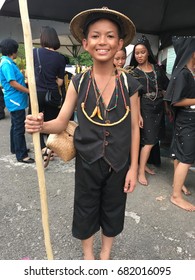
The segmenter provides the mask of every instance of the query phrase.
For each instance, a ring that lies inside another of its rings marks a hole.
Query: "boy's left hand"
[[[137,171],[133,170],[130,169],[132,168],[130,168],[127,173],[126,176],[125,180],[124,191],[125,193],[129,193],[133,192],[136,186],[137,180]]]

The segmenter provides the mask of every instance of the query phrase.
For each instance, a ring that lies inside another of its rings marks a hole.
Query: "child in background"
[[[125,64],[127,56],[126,51],[126,50],[127,49],[123,48],[122,49],[116,52],[114,59],[114,65],[118,68],[123,68]]]

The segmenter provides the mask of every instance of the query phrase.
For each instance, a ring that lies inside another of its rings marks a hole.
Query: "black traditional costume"
[[[149,157],[148,162],[159,166],[161,162],[160,155],[160,149],[159,142],[165,135],[165,119],[164,112],[163,91],[167,88],[169,81],[163,68],[158,65],[153,53],[149,42],[147,38],[143,35],[137,42],[134,47],[130,64],[130,66],[134,67],[132,74],[136,77],[143,86],[139,91],[140,99],[141,114],[143,119],[144,125],[140,132],[141,134],[140,143],[142,147],[145,145],[154,145],[152,149]],[[135,50],[136,46],[141,44],[145,46],[148,51],[148,60],[153,66],[153,72],[146,72],[137,67],[138,63],[135,58]]]
[[[169,81],[165,74],[163,69],[157,65],[153,65],[153,72],[145,72],[138,68],[134,68],[134,73],[143,87],[139,90],[140,100],[141,114],[144,122],[144,126],[141,130],[141,145],[143,146],[147,144],[151,144],[155,145],[157,143],[164,137],[165,131],[164,105],[163,97],[163,90],[166,90]]]
[[[173,69],[172,76],[165,96],[165,100],[170,102],[174,109],[174,132],[171,150],[171,154],[173,158],[178,160],[183,163],[189,164],[193,164],[195,160],[195,100],[194,101],[194,105],[185,107],[179,106],[174,106],[174,104],[184,99],[195,99],[195,84],[193,73],[186,67],[186,65],[195,49],[195,38],[191,37],[173,37],[173,44],[177,56],[175,62]]]
[[[126,199],[126,193],[123,191],[125,176],[129,168],[129,160],[131,141],[131,120],[129,110],[131,106],[130,101],[130,97],[138,90],[141,85],[129,74],[120,74],[116,73],[116,86],[109,104],[106,108],[102,98],[99,94],[91,74],[91,69],[86,72],[75,76],[72,80],[78,95],[77,108],[77,112],[79,124],[75,132],[75,146],[77,151],[76,162],[75,185],[75,197],[73,227],[73,236],[80,239],[86,239],[102,228],[104,235],[112,237],[117,235],[122,231],[124,222],[124,214]],[[101,206],[99,198],[101,195]]]

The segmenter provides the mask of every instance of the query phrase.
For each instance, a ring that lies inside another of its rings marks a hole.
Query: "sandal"
[[[53,160],[54,154],[53,156],[53,151],[48,148],[46,148],[42,150],[43,152],[42,157],[43,155],[44,167],[45,169],[48,165],[50,160]]]
[[[34,163],[35,161],[35,160],[29,157],[28,157],[18,160],[18,162],[30,164],[30,163]]]

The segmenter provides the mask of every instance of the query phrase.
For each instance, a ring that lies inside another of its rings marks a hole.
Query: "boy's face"
[[[113,59],[117,51],[121,49],[123,45],[123,39],[119,39],[118,29],[116,25],[112,21],[105,19],[101,19],[93,23],[89,26],[88,35],[86,39],[83,39],[83,46],[86,51],[88,51],[93,58],[99,61],[105,61],[112,60],[113,62]]]

